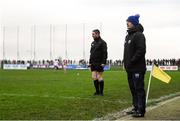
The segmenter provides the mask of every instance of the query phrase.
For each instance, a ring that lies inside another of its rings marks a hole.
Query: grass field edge
[[[180,92],[174,92],[176,93],[172,93],[168,95],[162,96],[160,98],[154,99],[149,100],[147,106],[147,111],[152,110],[158,106],[163,104],[162,103],[164,104],[165,102],[169,102],[169,100],[171,100],[177,97],[180,97]],[[126,112],[130,110],[131,110],[132,107],[129,107],[127,108],[114,113],[110,113],[105,116],[101,117],[102,118],[97,118],[93,119],[93,121],[104,120],[116,120],[120,119],[125,120],[123,119],[127,120],[125,119],[131,119],[131,116],[127,115]]]

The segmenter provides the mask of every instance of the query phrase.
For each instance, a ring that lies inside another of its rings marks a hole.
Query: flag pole
[[[154,65],[154,61],[152,64],[152,68],[150,73],[148,85],[146,97],[146,104],[147,104],[149,93],[151,81],[152,77],[152,73]]]

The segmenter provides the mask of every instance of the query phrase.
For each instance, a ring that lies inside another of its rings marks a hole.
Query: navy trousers
[[[132,96],[132,100],[134,108],[139,111],[139,112],[143,114],[145,113],[146,103],[145,101],[146,99],[144,87],[144,78],[145,72],[127,72],[128,78],[129,87],[131,91]]]

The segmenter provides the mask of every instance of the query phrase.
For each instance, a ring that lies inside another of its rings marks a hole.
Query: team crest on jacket
[[[131,42],[131,40],[128,40],[128,44],[132,43]]]

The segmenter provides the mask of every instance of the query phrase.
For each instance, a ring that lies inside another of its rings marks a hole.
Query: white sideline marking
[[[153,105],[148,106],[146,109],[147,112],[154,109],[167,103],[177,99],[180,98],[180,92],[177,92],[175,93],[163,96],[157,99],[152,99],[147,102],[150,103],[155,102],[156,104],[155,106]],[[119,120],[132,120],[132,117],[131,116],[126,114],[126,112],[132,109],[132,107],[129,107],[129,108],[122,110],[118,112],[112,113],[110,113],[100,118],[95,118],[94,121],[101,120],[116,120],[114,119]]]
[[[176,96],[178,97],[174,97],[171,99],[167,99],[166,101],[157,103],[155,106],[151,106],[147,107],[146,112],[148,112],[157,108],[167,103],[171,102],[175,100],[180,99],[180,96]],[[131,120],[134,118],[132,116],[128,115],[123,117],[122,117],[119,119],[117,120]]]
[[[38,95],[26,94],[22,94],[8,93],[0,93],[0,96],[7,96],[22,97],[34,97],[49,98],[58,98],[71,99],[75,99],[90,100],[98,100],[99,102],[99,99],[97,98],[86,98],[78,97],[68,96],[70,97],[66,96],[57,96],[43,95]],[[112,100],[103,100],[101,101],[112,103],[117,103],[126,104],[131,102],[119,100],[110,101]]]

